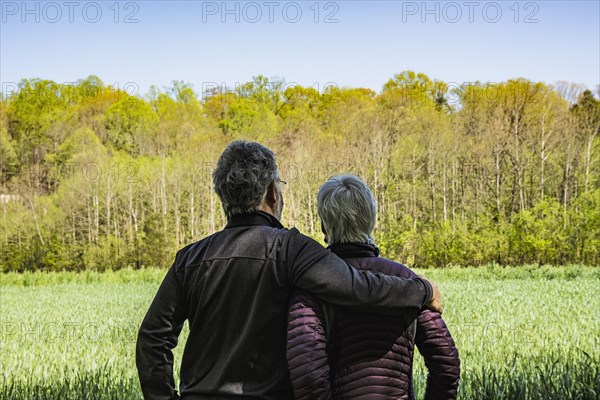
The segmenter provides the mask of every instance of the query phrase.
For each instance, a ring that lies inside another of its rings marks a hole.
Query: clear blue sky
[[[87,1],[25,2],[1,0],[0,79],[4,85],[26,78],[44,78],[63,83],[97,74],[104,82],[122,86],[133,81],[143,95],[151,85],[169,86],[172,80],[182,80],[193,84],[196,91],[216,83],[232,86],[259,74],[269,77],[283,77],[289,82],[322,87],[331,81],[340,86],[367,87],[379,91],[385,82],[395,74],[407,69],[426,73],[429,77],[456,83],[479,81],[496,83],[516,76],[553,84],[560,80],[582,83],[594,90],[600,82],[600,1],[458,1],[454,2],[390,1],[258,1],[254,2],[190,1],[171,1],[93,2]]]

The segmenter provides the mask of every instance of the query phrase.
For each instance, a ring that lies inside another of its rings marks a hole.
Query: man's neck
[[[257,208],[260,211],[270,214],[270,215],[278,220],[280,220],[280,217],[278,217],[275,211],[275,210],[268,205],[269,204],[263,203]]]

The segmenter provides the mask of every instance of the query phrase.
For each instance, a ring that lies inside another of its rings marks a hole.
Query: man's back
[[[285,338],[282,334],[287,317],[278,305],[288,300],[290,287],[285,252],[290,231],[262,225],[251,225],[228,228],[192,246],[184,255],[190,259],[182,261],[184,303],[190,305],[188,313],[190,331],[181,366],[181,393],[190,396],[196,394],[242,395],[283,399],[289,398],[289,379],[282,361]]]
[[[277,305],[289,300],[289,278],[285,264],[287,244],[291,231],[277,226],[274,219],[263,213],[235,218],[225,229],[180,250],[173,267],[174,283],[170,295],[176,298],[173,325],[176,329],[165,334],[174,348],[183,321],[188,318],[190,330],[183,356],[180,373],[182,397],[186,399],[230,397],[242,398],[291,399],[289,377],[285,368],[284,358],[285,338],[283,334],[287,316]],[[137,363],[151,365],[153,360],[144,360],[141,353]],[[153,321],[144,320],[145,324],[151,328]]]

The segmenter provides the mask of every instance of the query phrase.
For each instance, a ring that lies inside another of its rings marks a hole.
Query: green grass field
[[[444,317],[455,339],[462,361],[461,399],[600,399],[600,268],[574,266],[557,268],[543,267],[504,268],[491,266],[477,269],[453,269],[423,271],[440,285],[445,303]],[[137,329],[164,274],[164,270],[124,271],[102,273],[5,274],[0,276],[1,331],[0,342],[0,399],[141,399],[135,365],[135,344]],[[422,398],[426,374],[421,357],[416,355],[414,375],[418,398]],[[187,334],[187,326],[175,353],[178,366]]]

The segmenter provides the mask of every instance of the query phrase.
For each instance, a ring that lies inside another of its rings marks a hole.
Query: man
[[[286,328],[289,299],[292,289],[301,289],[324,301],[353,308],[397,315],[403,308],[428,306],[439,310],[441,306],[436,286],[423,279],[403,279],[357,271],[314,241],[293,229],[284,229],[279,221],[283,206],[279,175],[274,155],[269,149],[255,142],[235,141],[223,151],[213,175],[214,186],[228,219],[227,226],[221,231],[181,249],[163,281],[140,327],[137,344],[136,361],[143,394],[146,399],[178,399],[173,377],[173,350],[186,318],[190,329],[180,368],[180,390],[182,399],[292,399],[293,395],[286,362]]]
[[[439,312],[407,306],[403,314],[392,317],[368,313],[359,313],[345,308],[322,305],[308,294],[296,291],[291,300],[288,330],[288,361],[296,400],[347,399],[414,399],[412,380],[412,362],[415,342],[429,371],[425,399],[451,400],[456,398],[460,372],[460,364],[457,348]],[[376,200],[366,184],[352,174],[329,179],[318,192],[318,212],[329,249],[356,268],[407,278],[417,277],[407,266],[377,256],[379,252],[371,235],[375,224],[377,211]]]

